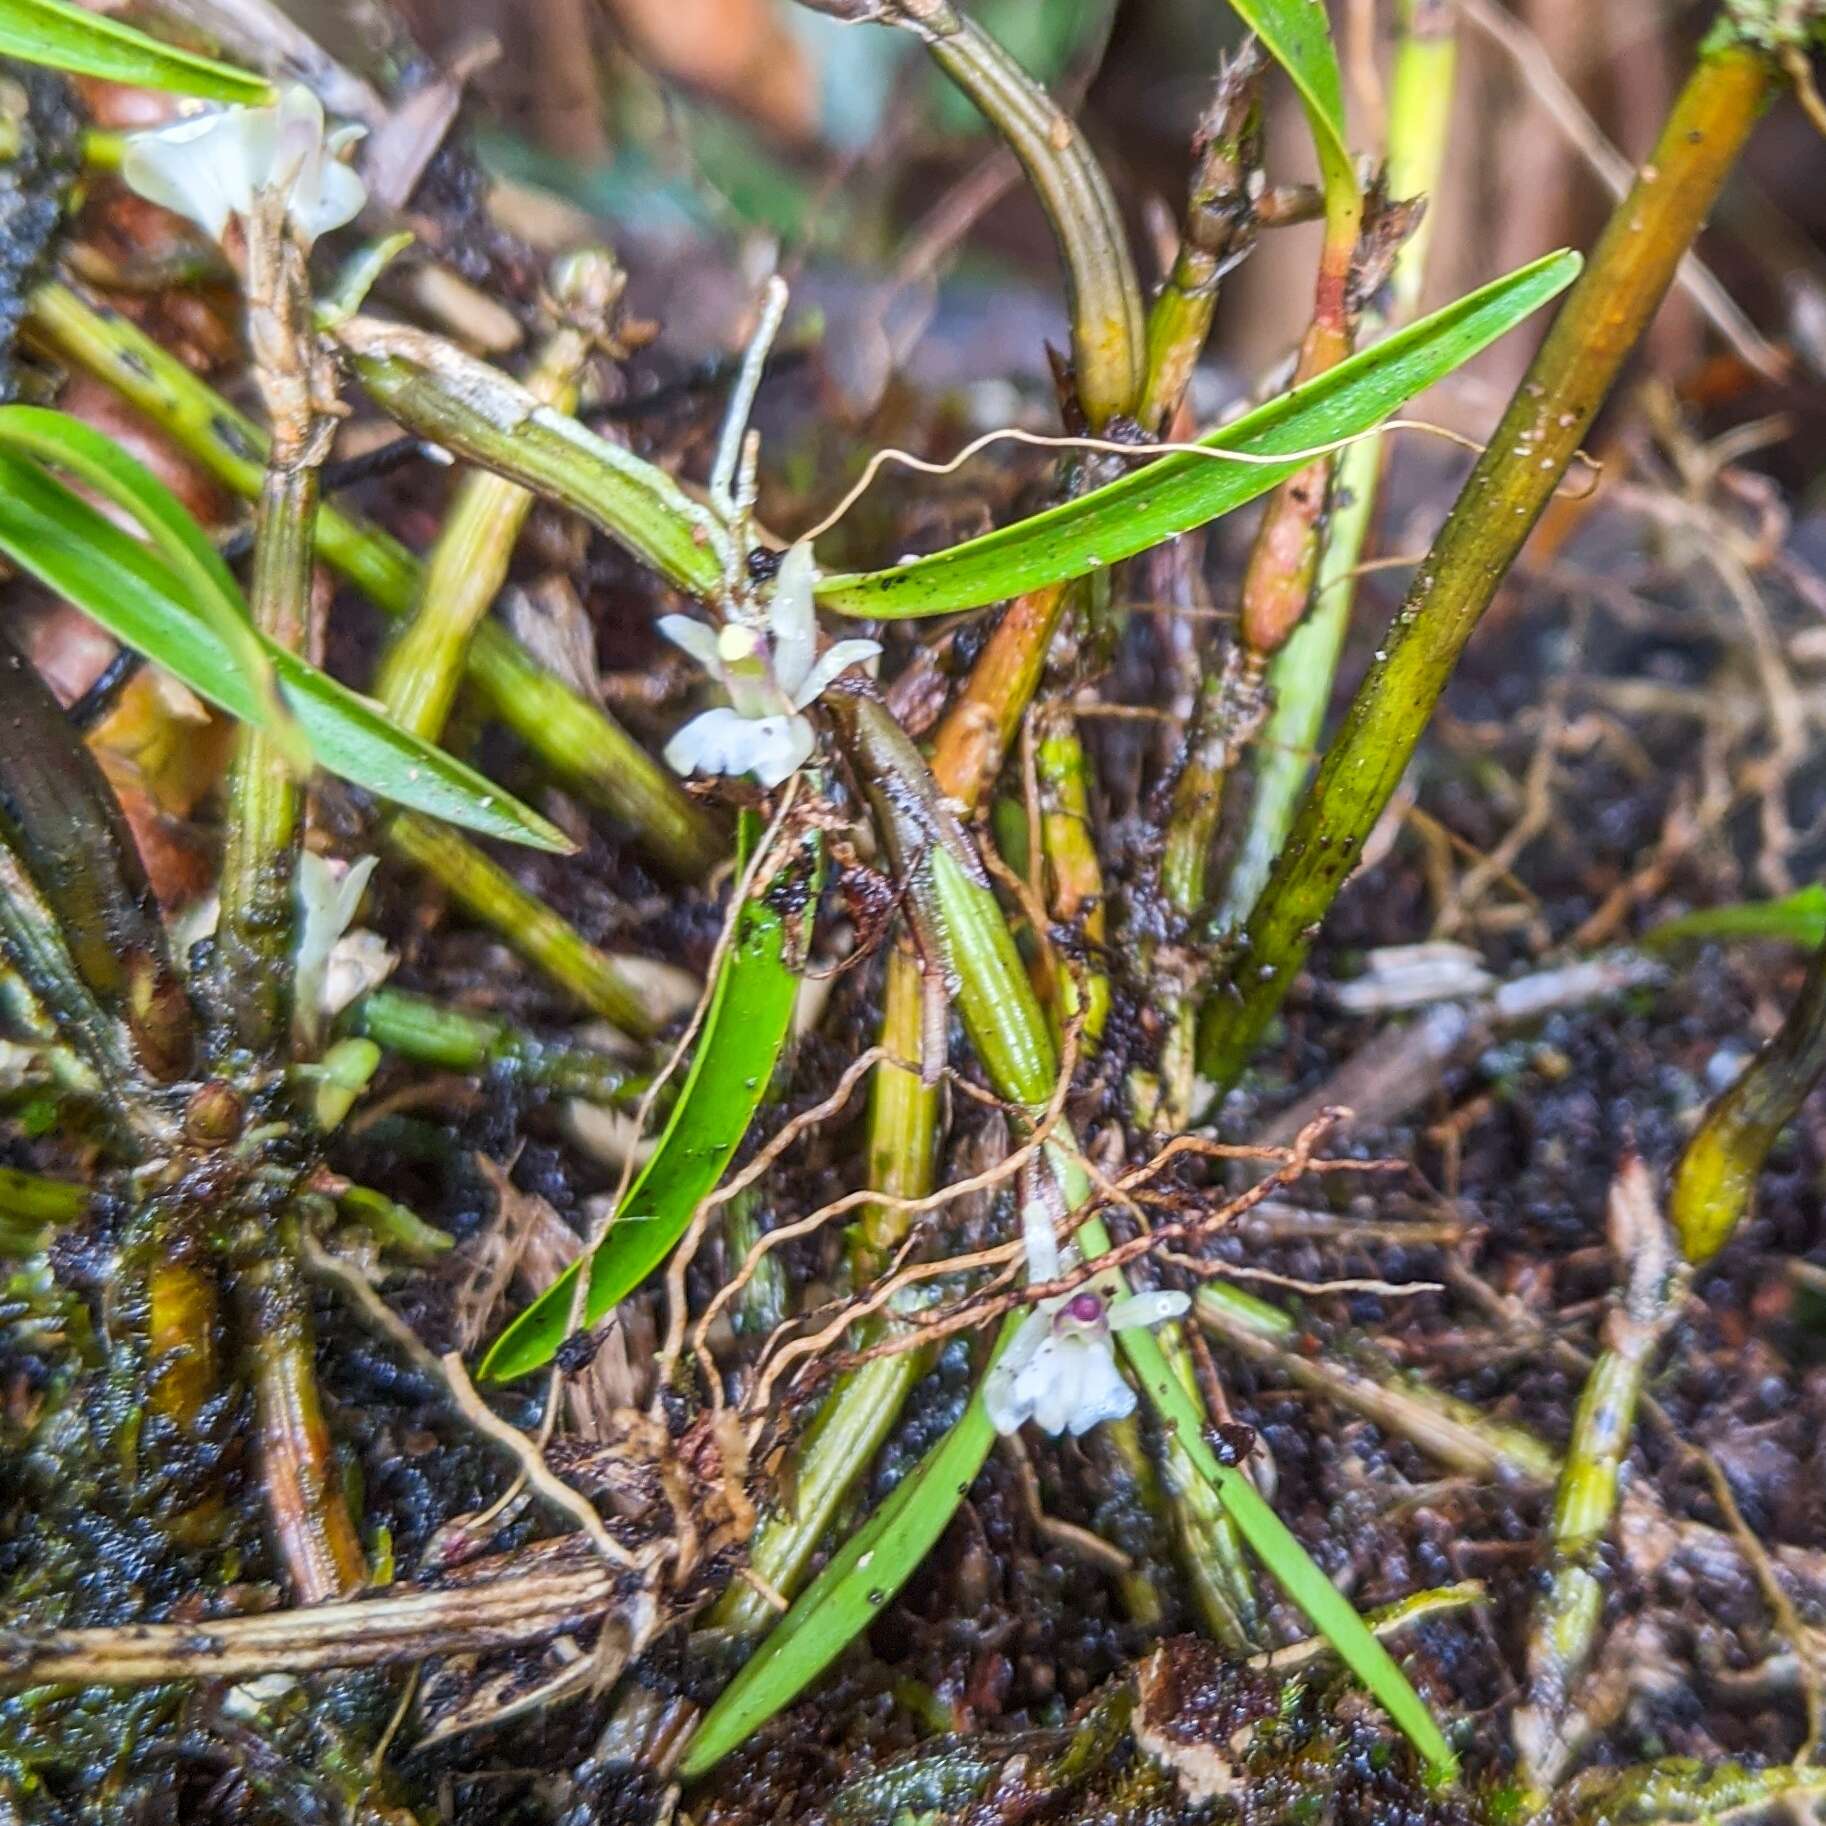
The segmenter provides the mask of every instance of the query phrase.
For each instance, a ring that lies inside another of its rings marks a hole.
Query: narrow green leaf
[[[1360,191],[1348,143],[1341,77],[1323,0],[1229,0],[1232,7],[1294,83],[1313,136],[1327,199]]]
[[[0,550],[99,622],[118,640],[161,665],[210,702],[255,727],[265,727],[269,710],[222,637],[192,605],[182,581],[160,554],[130,536],[40,468],[0,450]],[[302,727],[319,765],[377,795],[487,835],[557,852],[572,846],[549,822],[454,757],[400,729],[370,704],[300,658],[262,640],[287,708]]]
[[[654,1270],[684,1232],[700,1202],[715,1188],[767,1091],[791,1023],[800,978],[787,965],[793,921],[769,903],[765,890],[747,900],[738,916],[736,939],[725,954],[682,1092],[654,1153],[629,1191],[591,1258],[583,1324],[595,1324]],[[479,1366],[482,1379],[503,1381],[529,1373],[549,1361],[569,1332],[578,1264],[567,1271],[498,1336]]]
[[[1167,456],[1070,502],[938,553],[881,571],[828,576],[817,586],[820,603],[832,610],[873,619],[924,616],[977,607],[1107,567],[1254,500],[1300,468],[1306,459],[1233,465],[1192,454]],[[1408,400],[1449,374],[1567,286],[1581,267],[1578,255],[1563,250],[1485,286],[1204,438],[1205,447],[1262,455],[1304,450],[1369,430]]]
[[[264,78],[158,41],[125,24],[63,0],[0,0],[0,55],[69,72],[145,88],[187,94],[228,103],[259,105],[272,101],[273,89]]]
[[[845,1542],[750,1657],[703,1718],[678,1768],[685,1781],[701,1776],[802,1691],[856,1637],[911,1576],[939,1538],[983,1464],[996,1438],[979,1385],[961,1417]],[[1026,1315],[1019,1310],[1006,1320],[995,1346],[998,1355]]]
[[[0,406],[0,449],[12,450],[69,473],[134,517],[187,590],[187,601],[235,655],[252,686],[279,711],[272,666],[252,626],[243,593],[214,546],[166,486],[118,443],[69,414],[30,405]]]
[[[1656,924],[1643,938],[1644,945],[1657,949],[1685,942],[1735,938],[1770,938],[1814,949],[1826,943],[1826,886],[1816,882],[1788,895],[1768,900],[1739,903],[1698,911]]]
[[[1243,1537],[1300,1610],[1420,1751],[1434,1780],[1447,1783],[1457,1775],[1457,1761],[1431,1713],[1387,1650],[1246,1476],[1218,1461],[1205,1440],[1202,1416],[1180,1379],[1172,1371],[1154,1334],[1142,1327],[1120,1331],[1118,1340],[1151,1404],[1200,1473],[1212,1484]]]

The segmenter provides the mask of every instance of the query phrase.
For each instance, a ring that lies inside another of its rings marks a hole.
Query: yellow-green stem
[[[1672,1178],[1668,1211],[1686,1257],[1697,1264],[1710,1258],[1728,1240],[1752,1209],[1756,1183],[1770,1150],[1826,1068],[1826,950],[1813,959],[1799,996],[1780,1029],[1733,1083],[1714,1101],[1682,1152]]]
[[[374,690],[396,722],[430,741],[441,735],[464,675],[471,639],[505,581],[515,545],[535,502],[531,492],[494,474],[478,471],[463,478],[436,543],[423,566],[416,608],[383,659]],[[563,321],[541,349],[524,384],[533,398],[566,414],[575,410],[580,378],[593,349],[607,332],[606,314],[620,290],[620,276],[609,254],[585,249],[562,263],[551,288]]]
[[[278,1052],[290,1028],[294,869],[302,832],[300,791],[291,762],[279,740],[264,732],[244,728],[239,735],[227,787],[227,831],[220,883],[220,912],[210,970],[211,993],[223,1035],[231,1047],[258,1059]],[[312,465],[270,469],[260,501],[251,602],[256,627],[292,651],[303,647],[311,584],[312,528],[318,497],[318,473]]]
[[[1286,838],[1300,793],[1310,776],[1357,590],[1356,572],[1374,517],[1383,453],[1380,438],[1357,441],[1337,457],[1313,594],[1307,614],[1269,663],[1266,683],[1271,707],[1257,743],[1248,816],[1237,851],[1223,884],[1218,923],[1227,928],[1238,926],[1255,903]],[[1403,0],[1390,89],[1387,178],[1389,194],[1400,202],[1424,196],[1427,206],[1394,258],[1387,319],[1366,313],[1359,330],[1359,343],[1412,320],[1420,300],[1447,141],[1457,61],[1452,0]]]
[[[649,1037],[657,1028],[652,1013],[606,954],[472,843],[447,826],[403,811],[388,818],[383,835],[389,851],[429,875],[472,917],[492,928],[512,949],[585,1008],[634,1038]]]

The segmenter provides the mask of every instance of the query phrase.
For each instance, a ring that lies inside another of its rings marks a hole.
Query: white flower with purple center
[[[762,627],[732,620],[717,632],[685,615],[664,616],[657,624],[661,633],[692,656],[727,693],[731,703],[705,711],[682,727],[665,749],[665,760],[678,773],[753,774],[764,788],[777,787],[812,758],[817,738],[805,711],[847,667],[875,659],[881,645],[867,638],[838,641],[820,656],[813,593],[816,571],[809,544],[793,546],[781,563]]]
[[[122,177],[136,193],[201,225],[217,242],[223,239],[231,216],[247,220],[260,193],[280,184],[286,189],[286,214],[299,238],[308,246],[319,236],[352,220],[367,201],[362,179],[337,156],[365,130],[347,125],[326,133],[322,105],[307,87],[292,83],[272,107],[231,107],[194,115],[159,128],[126,136],[122,158]]]
[[[1180,1292],[1122,1294],[1120,1280],[1112,1273],[1069,1293],[1039,1302],[989,1371],[984,1388],[985,1407],[998,1433],[1008,1436],[1031,1419],[1049,1434],[1080,1436],[1103,1421],[1124,1418],[1136,1408],[1136,1395],[1116,1364],[1114,1336],[1125,1329],[1154,1326],[1185,1314],[1191,1302]],[[1030,1283],[1043,1283],[1059,1276],[1061,1260],[1049,1215],[1036,1202],[1022,1214]]]

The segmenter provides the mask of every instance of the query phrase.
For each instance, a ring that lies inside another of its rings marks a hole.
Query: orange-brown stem
[[[316,1378],[313,1332],[308,1299],[286,1234],[276,1246],[243,1263],[235,1281],[243,1325],[250,1344],[261,1479],[274,1545],[300,1603],[313,1604],[348,1595],[365,1583],[366,1564],[337,1472]]]

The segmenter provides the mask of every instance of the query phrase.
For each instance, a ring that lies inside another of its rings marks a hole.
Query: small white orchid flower
[[[217,242],[223,240],[230,217],[249,218],[258,194],[276,185],[285,186],[287,216],[305,244],[353,219],[367,199],[362,179],[336,156],[365,130],[347,125],[326,133],[322,106],[308,88],[294,83],[268,108],[221,108],[125,138],[122,177],[136,193],[201,225]]]
[[[294,960],[294,1026],[300,1040],[314,1045],[331,1019],[358,996],[383,981],[398,959],[374,933],[349,930],[378,858],[365,856],[345,868],[307,849],[299,858],[296,881],[299,917]]]
[[[987,1411],[999,1435],[1010,1435],[1031,1419],[1049,1434],[1080,1436],[1103,1421],[1127,1417],[1136,1407],[1136,1395],[1117,1367],[1113,1345],[1117,1331],[1153,1326],[1184,1314],[1191,1303],[1183,1292],[1158,1292],[1115,1296],[1119,1284],[1114,1276],[1040,1303],[1024,1322],[988,1374],[983,1392]],[[1035,1201],[1023,1211],[1023,1235],[1027,1251],[1030,1283],[1053,1280],[1062,1267],[1049,1213]]]
[[[816,573],[810,545],[802,543],[791,548],[781,563],[762,629],[734,621],[716,631],[682,614],[660,618],[659,631],[693,657],[729,693],[730,705],[703,712],[681,728],[665,749],[665,759],[677,773],[752,774],[767,788],[778,786],[809,760],[816,746],[815,732],[803,713],[847,667],[874,659],[882,649],[871,639],[840,640],[819,657],[813,591]]]

